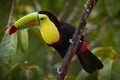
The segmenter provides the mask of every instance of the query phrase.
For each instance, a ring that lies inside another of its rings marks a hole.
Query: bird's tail
[[[87,49],[85,52],[79,55],[77,55],[80,62],[82,66],[85,70],[86,72],[91,73],[96,71],[97,70],[101,69],[103,66],[102,62],[93,54],[91,53],[92,52]]]

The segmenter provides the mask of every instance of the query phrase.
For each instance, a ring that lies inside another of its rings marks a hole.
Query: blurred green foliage
[[[51,48],[47,46],[41,38],[41,35],[39,34],[39,30],[35,28],[28,30],[24,30],[18,33],[13,35],[10,37],[6,34],[9,15],[11,11],[12,2],[15,0],[1,0],[0,5],[0,80],[55,80],[57,73],[56,69],[61,61],[61,59],[57,52],[55,51]],[[119,65],[120,67],[120,44],[119,46],[120,40],[120,1],[118,0],[99,0],[97,4],[93,9],[89,18],[87,22],[85,33],[85,38],[88,42],[89,43],[89,47],[95,55],[99,57],[104,64],[104,68],[92,74],[89,74],[84,71],[81,67],[78,60],[76,59],[72,61],[69,67],[67,76],[66,76],[65,80],[119,80],[120,70]],[[86,2],[86,0],[34,0],[16,0],[16,4],[14,6],[14,10],[13,19],[11,22],[13,23],[18,19],[23,16],[27,14],[36,11],[38,6],[40,10],[46,10],[51,12],[55,15],[63,22],[67,22],[77,27],[81,14],[83,6]]]

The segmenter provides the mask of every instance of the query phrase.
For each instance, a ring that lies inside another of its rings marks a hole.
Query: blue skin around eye
[[[24,27],[20,27],[17,31],[17,32],[22,30],[26,28]]]

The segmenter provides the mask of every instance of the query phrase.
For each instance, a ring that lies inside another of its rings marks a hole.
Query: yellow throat
[[[39,25],[40,31],[44,41],[48,44],[52,44],[57,42],[58,40],[59,42],[60,35],[58,30],[54,23],[46,16],[46,15],[42,14],[39,16],[44,16],[45,20],[40,22],[40,27]]]

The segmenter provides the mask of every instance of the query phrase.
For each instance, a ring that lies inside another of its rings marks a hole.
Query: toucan
[[[40,11],[38,12],[34,12],[27,15],[23,17],[18,20],[11,26],[10,27],[9,32],[8,30],[9,35],[11,35],[16,32],[23,30],[23,29],[35,26],[36,26],[40,25],[39,26],[40,33],[43,39],[48,46],[51,46],[56,49],[62,58],[64,58],[65,55],[68,47],[72,42],[72,38],[76,28],[73,26],[67,23],[59,21],[51,12],[45,11]],[[84,39],[84,36],[82,36],[80,40],[79,44],[76,50],[75,55],[77,55],[79,62],[80,60],[81,65],[86,72],[91,73],[92,73],[102,68],[103,66],[102,62],[87,48],[87,43]]]

